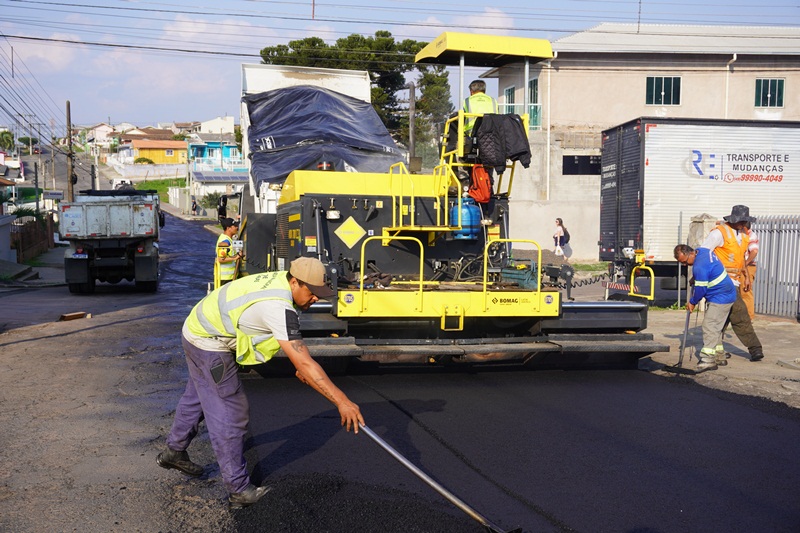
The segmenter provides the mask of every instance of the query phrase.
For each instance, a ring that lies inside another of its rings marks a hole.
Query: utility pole
[[[37,143],[39,147],[38,161],[38,165],[42,170],[42,182],[45,187],[46,185],[46,175],[45,168],[42,164],[41,153],[41,132],[39,127],[46,125],[43,123],[33,123],[32,125],[37,127]]]
[[[412,81],[407,84],[409,91],[409,157],[415,157],[415,99],[416,101],[415,92],[415,85]]]
[[[40,213],[39,194],[38,189],[39,179],[38,177],[39,173],[40,163],[34,162],[34,178],[35,200],[35,211],[37,215]]]
[[[55,190],[56,188],[56,179],[55,164],[56,152],[55,147],[56,143],[55,132],[55,121],[52,117],[50,121],[51,131],[51,156],[52,184],[53,182],[52,189]]]
[[[28,117],[27,124],[28,122],[28,135],[29,155],[33,155],[32,152],[32,128],[30,119],[35,116],[32,114],[28,114],[20,113],[19,116],[25,121],[26,117]]]
[[[70,102],[66,101],[66,118],[67,140],[67,201],[71,202],[74,201],[73,172],[73,154],[72,147],[71,124]]]

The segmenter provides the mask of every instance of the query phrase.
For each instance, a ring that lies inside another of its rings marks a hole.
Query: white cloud
[[[511,16],[498,9],[492,8],[486,8],[483,13],[479,15],[459,16],[454,18],[453,25],[461,31],[471,33],[487,33],[495,35],[508,35],[514,27],[514,17]]]

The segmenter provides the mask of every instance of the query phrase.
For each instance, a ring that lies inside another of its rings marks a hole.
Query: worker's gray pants
[[[169,448],[176,451],[184,451],[198,432],[200,422],[205,419],[212,447],[216,456],[225,488],[232,493],[242,492],[250,482],[244,455],[244,442],[249,420],[249,405],[238,375],[238,369],[231,352],[204,351],[194,346],[184,338],[182,340],[189,372],[189,377],[185,391],[177,406],[174,421],[166,443]],[[220,365],[225,366],[219,380],[215,382],[210,369]]]
[[[729,318],[729,322],[734,332],[742,343],[749,351],[762,348],[761,343],[755,332],[745,303],[739,293],[736,300],[731,308]]]
[[[722,344],[723,327],[724,327],[728,318],[733,303],[724,304],[720,303],[707,302],[706,309],[702,325],[703,339],[703,348],[701,351],[701,356],[713,358],[717,346]]]

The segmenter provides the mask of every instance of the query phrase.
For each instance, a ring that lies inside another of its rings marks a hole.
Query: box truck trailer
[[[672,252],[675,245],[681,243],[697,245],[715,222],[731,212],[731,207],[738,204],[748,205],[752,216],[800,214],[800,122],[694,119],[641,117],[604,131],[602,137],[601,214],[600,218],[599,259],[613,263],[617,271],[629,275],[637,256],[659,276],[676,277],[677,267]],[[701,231],[692,227],[692,219],[709,221]]]

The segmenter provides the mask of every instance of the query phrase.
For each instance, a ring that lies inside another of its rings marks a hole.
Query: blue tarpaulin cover
[[[387,172],[392,164],[405,160],[405,152],[398,148],[370,103],[366,102],[326,89],[310,86],[296,86],[246,96],[242,99],[246,106],[250,122],[248,137],[253,176],[257,189],[263,181],[281,183],[294,169],[317,170],[320,164],[326,162],[332,164],[334,170],[348,172]]]

